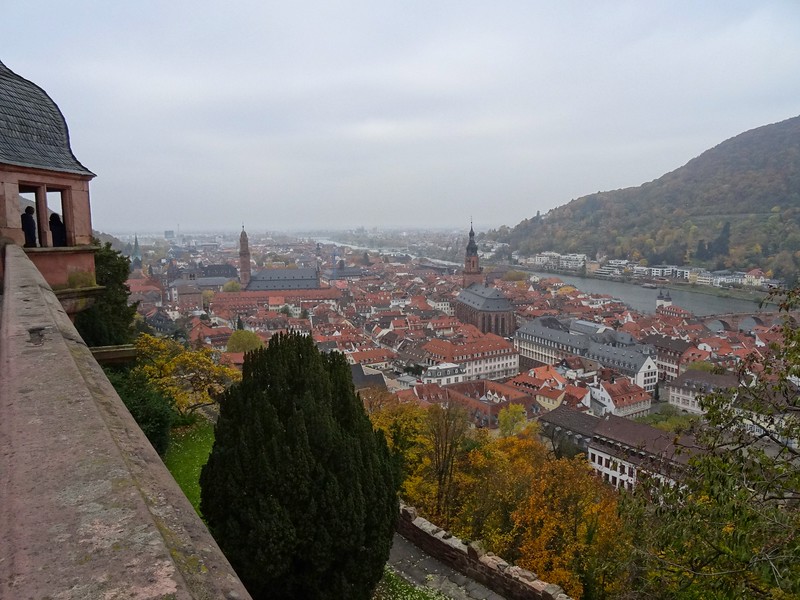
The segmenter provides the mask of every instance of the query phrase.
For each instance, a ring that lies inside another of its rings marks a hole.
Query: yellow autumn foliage
[[[601,597],[618,589],[621,577],[617,566],[623,564],[628,548],[623,532],[623,524],[618,514],[616,493],[593,477],[591,468],[583,457],[572,459],[547,460],[532,481],[529,498],[513,514],[520,541],[518,564],[537,573],[541,579],[561,586],[572,598]]]
[[[200,407],[215,403],[217,396],[233,383],[241,380],[241,374],[234,368],[218,364],[215,353],[209,349],[190,350],[174,340],[142,334],[136,341],[137,363],[134,370],[141,372],[158,390],[173,400],[178,411],[184,414],[189,413]]]
[[[625,557],[630,548],[617,511],[617,494],[594,476],[584,456],[558,460],[539,439],[536,424],[529,424],[516,434],[501,437],[485,429],[470,429],[454,450],[446,483],[436,477],[436,447],[428,409],[383,398],[371,415],[374,426],[384,431],[391,446],[403,456],[405,468],[401,496],[427,518],[465,540],[481,540],[485,549],[534,572],[543,580],[560,585],[575,599],[608,597],[623,590]],[[447,485],[446,496],[442,497],[442,482]]]

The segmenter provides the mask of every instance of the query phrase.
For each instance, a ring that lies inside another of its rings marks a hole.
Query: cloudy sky
[[[473,214],[477,228],[515,223],[590,192],[640,185],[678,167],[701,152],[740,132],[800,114],[800,3],[796,1],[480,1],[316,2],[140,0],[136,2],[30,0],[5,3],[0,61],[45,89],[65,113],[76,157],[98,175],[91,186],[94,227],[109,232],[216,229],[283,230],[331,227],[465,227]]]

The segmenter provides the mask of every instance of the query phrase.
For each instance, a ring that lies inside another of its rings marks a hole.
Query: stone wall
[[[535,574],[515,566],[510,565],[502,559],[490,553],[484,553],[478,543],[467,544],[426,520],[418,516],[414,508],[401,505],[400,516],[397,528],[399,533],[422,550],[450,567],[479,582],[510,600],[571,600],[560,587],[537,579]]]
[[[18,245],[5,246],[5,267],[0,315],[0,598],[58,598],[62,600],[90,600],[102,598],[244,600],[250,597],[206,528],[114,390],[41,274]]]

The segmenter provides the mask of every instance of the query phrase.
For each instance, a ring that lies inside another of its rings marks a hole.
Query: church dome
[[[67,124],[59,108],[42,88],[12,72],[0,61],[0,163],[89,176],[95,175],[79,162],[71,151]]]

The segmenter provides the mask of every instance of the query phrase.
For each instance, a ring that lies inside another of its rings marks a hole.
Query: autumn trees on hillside
[[[505,226],[487,233],[487,238],[509,243],[512,249],[526,255],[549,250],[563,253],[574,252],[635,260],[647,260],[651,265],[660,263],[746,270],[757,267],[793,284],[800,269],[800,158],[799,145],[800,118],[795,118],[746,132],[707,151],[687,164],[655,180],[636,187],[592,194],[575,199],[540,216],[526,219],[513,227]]]
[[[601,598],[622,587],[625,573],[620,567],[627,542],[617,510],[617,496],[597,480],[583,457],[556,460],[539,440],[534,425],[521,426],[514,411],[500,412],[508,435],[492,436],[485,430],[469,429],[466,414],[459,407],[434,405],[426,409],[396,400],[383,403],[370,414],[375,426],[385,431],[405,475],[401,491],[403,499],[416,507],[432,521],[465,539],[482,541],[487,549],[536,572],[542,579],[561,585],[572,597]]]

